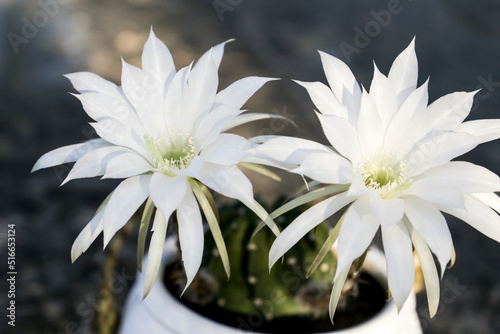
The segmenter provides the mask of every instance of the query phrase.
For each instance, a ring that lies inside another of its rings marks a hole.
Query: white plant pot
[[[166,289],[162,279],[157,279],[155,284],[147,298],[142,300],[144,285],[144,271],[139,273],[133,286],[127,298],[120,327],[119,334],[136,334],[140,333],[155,334],[231,334],[258,333],[235,328],[224,325],[196,313],[181,303]],[[373,317],[361,324],[345,329],[329,332],[339,334],[421,334],[422,332],[416,311],[416,300],[413,291],[398,315],[394,300],[387,302],[381,311]],[[370,250],[367,255],[364,266],[382,285],[386,284],[386,265],[385,258],[379,250]],[[174,258],[177,251],[176,238],[167,238],[163,258],[163,266],[159,276],[161,276],[165,267]]]

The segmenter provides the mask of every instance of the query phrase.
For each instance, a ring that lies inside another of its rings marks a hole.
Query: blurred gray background
[[[368,87],[372,75],[374,60],[383,73],[387,73],[393,60],[415,36],[421,85],[430,75],[429,95],[431,101],[454,91],[483,89],[477,94],[470,118],[500,118],[500,0],[470,0],[305,1],[225,0],[188,1],[176,0],[30,0],[0,0],[0,248],[0,310],[0,333],[87,333],[95,314],[95,304],[104,297],[100,292],[101,270],[104,259],[100,237],[75,264],[70,265],[70,250],[72,242],[91,217],[99,204],[116,185],[117,181],[79,180],[58,188],[68,167],[50,169],[30,174],[33,164],[43,153],[58,147],[83,141],[93,136],[88,119],[77,99],[67,93],[74,91],[63,74],[87,69],[119,84],[121,67],[120,56],[130,63],[140,66],[140,54],[151,26],[172,52],[178,68],[187,65],[211,46],[231,38],[237,40],[228,45],[220,70],[221,88],[242,77],[252,75],[279,77],[285,80],[267,84],[245,106],[253,112],[273,112],[287,115],[300,124],[300,132],[281,123],[263,121],[237,130],[241,135],[250,136],[261,134],[289,134],[326,142],[313,111],[313,106],[305,90],[288,80],[325,81],[317,49],[325,51],[347,62],[361,83]],[[424,294],[419,294],[418,313],[425,333],[500,333],[500,246],[463,223],[449,218],[457,255],[457,263],[445,275],[442,285],[442,301],[436,317],[430,321]],[[7,326],[5,314],[7,298],[6,273],[6,237],[8,224],[15,224],[17,274],[16,289],[16,328]],[[119,303],[132,282],[135,269],[135,240],[133,236],[126,244],[115,273],[117,298]],[[500,175],[500,141],[482,145],[461,159],[480,164]],[[301,179],[287,176],[287,185],[261,181],[253,176],[255,190],[267,201],[300,185]]]

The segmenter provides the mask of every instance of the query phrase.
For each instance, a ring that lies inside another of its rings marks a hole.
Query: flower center
[[[188,168],[197,153],[196,147],[194,143],[194,139],[190,134],[178,132],[174,132],[167,135],[162,134],[154,140],[148,136],[144,136],[146,144],[153,155],[153,164],[167,176],[176,176],[172,169],[180,170]]]
[[[412,180],[407,178],[407,167],[404,161],[398,160],[389,154],[382,153],[377,156],[376,157],[361,164],[360,169],[362,177],[366,187],[378,191],[380,197],[385,198],[390,198],[400,191],[411,187]]]

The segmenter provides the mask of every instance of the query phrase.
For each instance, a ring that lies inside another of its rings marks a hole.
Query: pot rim
[[[222,324],[199,314],[180,302],[169,292],[161,279],[157,279],[149,295],[142,301],[142,296],[144,284],[145,271],[137,273],[136,280],[131,289],[127,298],[119,331],[120,334],[136,333],[135,329],[148,333],[164,333],[169,330],[173,333],[216,333],[220,334],[251,333],[248,331]],[[416,311],[416,294],[412,291],[398,315],[394,299],[387,302],[379,312],[367,321],[352,327],[335,331],[322,333],[348,334],[394,333],[422,334],[422,332]],[[372,246],[367,253],[364,266],[385,289],[387,288],[386,262],[383,253]],[[162,261],[162,265],[159,277],[163,277],[165,266],[173,261],[173,255],[178,251],[177,246],[176,235],[166,238]],[[184,323],[178,320],[182,317],[190,319]],[[254,334],[266,334],[261,332],[250,331]],[[140,320],[134,322],[134,316]],[[149,326],[146,331],[144,326]],[[143,261],[147,261],[146,255]]]

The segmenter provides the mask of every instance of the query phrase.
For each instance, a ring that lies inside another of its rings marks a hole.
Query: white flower
[[[341,226],[338,238],[338,264],[334,285],[341,286],[353,261],[366,251],[380,226],[387,263],[389,287],[399,310],[413,287],[415,274],[412,244],[423,267],[431,315],[435,314],[439,300],[439,277],[430,250],[438,259],[442,276],[453,252],[452,238],[442,212],[458,217],[492,239],[500,242],[500,217],[492,209],[500,211],[500,199],[493,193],[500,190],[500,178],[485,168],[466,162],[450,161],[480,144],[500,137],[500,120],[479,120],[463,122],[472,107],[474,93],[458,92],[444,96],[428,106],[427,82],[417,88],[417,61],[413,42],[394,61],[388,76],[381,74],[376,67],[369,92],[361,89],[347,65],[333,56],[319,52],[330,88],[319,82],[296,82],[305,88],[319,111],[318,116],[325,134],[334,149],[312,142],[295,138],[266,138],[257,151],[264,157],[272,158],[276,165],[295,167],[292,171],[325,184],[335,184],[305,195],[284,207],[281,213],[298,204],[327,195],[331,195],[295,219],[275,240],[269,255],[271,266],[312,228],[344,207],[349,206],[340,221]],[[332,300],[331,317],[337,301]]]
[[[205,213],[228,273],[229,267],[225,246],[214,214],[210,195],[204,185],[225,196],[239,200],[251,208],[277,232],[276,227],[262,208],[254,201],[251,183],[236,165],[249,157],[248,149],[254,146],[243,137],[222,132],[234,126],[261,118],[266,114],[242,114],[241,106],[270,78],[250,77],[239,80],[217,94],[218,72],[225,43],[220,44],[207,51],[196,63],[176,71],[169,49],[151,32],[142,53],[142,70],[123,61],[122,86],[118,86],[92,73],[84,72],[66,75],[80,94],[75,96],[80,100],[86,112],[96,122],[91,124],[100,137],[81,144],[66,146],[43,155],[36,163],[33,170],[71,162],[76,162],[63,184],[73,179],[100,176],[104,178],[124,178],[94,217],[75,240],[71,253],[73,262],[103,231],[105,247],[111,238],[131,217],[136,210],[148,199],[144,212],[138,253],[141,260],[148,226],[155,206],[157,210],[153,222],[149,258],[146,271],[145,296],[150,291],[157,275],[169,218],[176,212],[182,258],[189,285],[201,263],[204,239],[202,219],[197,199]]]

